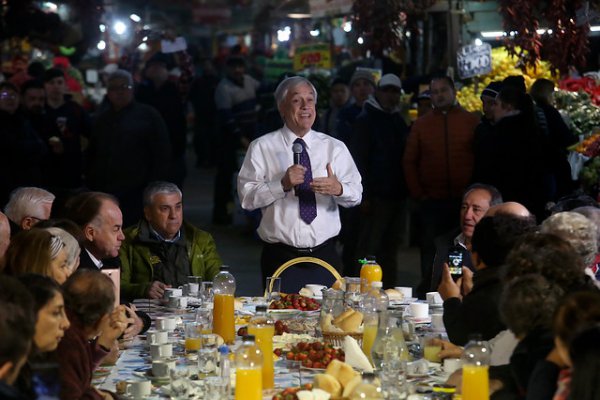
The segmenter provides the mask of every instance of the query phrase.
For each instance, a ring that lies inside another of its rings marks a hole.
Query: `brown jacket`
[[[459,106],[455,106],[446,113],[436,110],[423,116],[414,122],[408,137],[403,161],[406,181],[411,197],[419,199],[447,199],[460,198],[464,190],[471,180],[474,165],[473,146],[474,131],[479,122],[478,117]]]

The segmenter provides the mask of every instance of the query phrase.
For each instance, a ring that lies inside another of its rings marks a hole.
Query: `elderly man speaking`
[[[335,239],[341,228],[338,206],[353,207],[360,203],[362,195],[361,177],[347,148],[341,141],[311,129],[316,117],[317,91],[308,79],[301,77],[290,77],[281,82],[274,93],[277,105],[285,125],[281,128],[254,140],[249,147],[238,177],[238,191],[242,207],[247,210],[262,209],[262,217],[258,233],[264,244],[261,260],[263,278],[271,275],[278,266],[293,258],[304,256],[311,256],[324,260],[337,268],[341,267],[341,259],[335,248]],[[282,292],[296,292],[306,283],[332,284],[333,280],[327,272],[308,265],[301,265],[282,277]]]

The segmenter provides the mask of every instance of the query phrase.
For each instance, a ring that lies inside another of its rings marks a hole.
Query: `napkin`
[[[363,352],[361,348],[356,340],[350,336],[346,336],[344,340],[343,347],[345,354],[345,362],[352,366],[353,368],[367,372],[373,372],[373,368],[368,359]]]

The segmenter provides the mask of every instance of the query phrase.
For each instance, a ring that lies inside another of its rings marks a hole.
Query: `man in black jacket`
[[[383,279],[384,287],[392,287],[396,285],[397,255],[402,239],[403,227],[406,220],[406,203],[407,191],[401,162],[408,133],[408,128],[400,112],[399,102],[402,88],[400,79],[395,74],[385,74],[379,82],[375,94],[366,101],[362,112],[355,121],[353,129],[353,141],[350,149],[363,179],[363,198],[360,208],[359,226],[360,232],[354,259],[370,254],[375,255],[383,270]]]

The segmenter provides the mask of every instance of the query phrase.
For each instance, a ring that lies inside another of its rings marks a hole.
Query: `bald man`
[[[9,221],[6,215],[0,212],[0,270],[4,269],[4,257],[7,249],[10,243],[10,233],[11,235],[10,225]]]
[[[489,208],[485,214],[485,216],[493,216],[497,214],[504,214],[511,215],[528,218],[536,218],[526,207],[519,203],[510,201],[512,202],[505,202],[500,204],[494,205]]]

